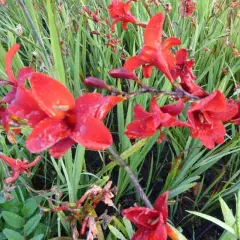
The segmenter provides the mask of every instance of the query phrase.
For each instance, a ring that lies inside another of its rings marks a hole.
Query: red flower
[[[237,113],[229,120],[235,124],[240,125],[240,101],[236,101],[230,100],[229,101],[230,104],[234,104],[238,110],[237,109]]]
[[[14,121],[14,112],[9,111],[9,107],[14,101],[19,93],[20,92],[25,92],[29,91],[24,87],[24,81],[31,76],[32,72],[32,70],[30,67],[26,67],[22,68],[19,70],[17,80],[15,77],[12,70],[12,64],[13,58],[20,48],[20,44],[14,44],[9,50],[6,55],[5,60],[6,70],[6,74],[8,78],[7,80],[3,80],[1,81],[1,85],[10,85],[11,89],[9,93],[0,101],[0,104],[4,103],[8,103],[8,108],[4,109],[4,111],[1,111],[1,117],[2,123],[5,129],[8,130],[9,128],[9,123],[10,121]]]
[[[192,14],[196,9],[196,2],[195,2],[192,0],[182,0],[181,5],[181,14],[182,18],[186,17],[190,17]]]
[[[150,104],[150,112],[145,111],[140,104],[135,106],[134,111],[134,115],[135,121],[131,122],[127,127],[125,133],[128,137],[133,139],[138,138],[143,138],[152,136],[158,131],[163,127],[167,128],[176,126],[178,127],[182,127],[184,126],[189,127],[188,123],[181,121],[175,118],[183,110],[184,106],[183,102],[180,99],[178,103],[171,105],[167,105],[159,107],[155,99],[156,98],[152,98]],[[162,141],[164,137],[162,133],[158,141]]]
[[[137,232],[133,236],[132,240],[167,240],[168,235],[172,239],[177,239],[175,234],[171,228],[167,223],[168,213],[167,201],[169,192],[166,192],[159,196],[154,205],[154,209],[143,207],[133,207],[122,211],[123,216],[128,219],[135,224],[138,228]]]
[[[194,65],[194,59],[189,59],[188,61],[188,53],[186,49],[180,49],[176,54],[176,65],[172,70],[171,68],[171,73],[174,80],[176,80],[179,76],[181,80],[180,84],[185,91],[196,96],[201,97],[205,97],[207,94],[201,87],[197,85],[194,81],[196,78],[192,70],[192,68]]]
[[[224,143],[224,138],[226,131],[224,126],[222,122],[228,121],[237,114],[237,108],[236,104],[226,100],[223,94],[218,90],[206,97],[202,99],[197,102],[192,104],[188,110],[188,118],[191,125],[191,134],[193,138],[199,138],[203,145],[211,149],[215,147],[215,143],[220,144]]]
[[[36,121],[35,125],[32,124],[33,130],[27,140],[26,145],[29,151],[36,153],[44,150],[50,148],[50,154],[57,158],[61,156],[76,142],[88,148],[95,150],[104,150],[112,144],[112,137],[109,131],[104,125],[102,121],[114,105],[123,100],[123,98],[115,96],[111,96],[103,97],[101,94],[95,93],[86,94],[79,97],[75,100],[66,87],[56,80],[49,77],[49,76],[39,73],[33,73],[30,80],[31,86],[31,93],[38,105],[35,109],[25,116],[27,119],[29,114],[34,116],[34,112],[40,112],[46,116],[38,121]],[[21,108],[24,112],[28,107],[28,102],[23,104],[21,101],[21,95],[15,103],[16,112],[21,112]]]
[[[180,45],[181,43],[180,39],[171,37],[162,42],[162,31],[164,19],[164,14],[160,13],[152,17],[149,22],[145,30],[144,37],[144,44],[142,49],[140,53],[136,56],[130,58],[125,62],[124,66],[127,70],[131,72],[138,68],[138,67],[143,66],[143,73],[144,77],[151,77],[152,67],[154,66],[164,73],[171,82],[173,82],[172,76],[170,72],[170,69],[175,67],[175,58],[174,54],[169,49],[174,46]]]
[[[23,173],[27,175],[31,174],[30,173],[29,169],[36,165],[39,161],[41,158],[41,156],[36,157],[34,161],[30,163],[29,162],[29,161],[25,159],[22,161],[19,159],[14,159],[9,157],[2,154],[0,154],[0,158],[4,160],[12,169],[12,176],[6,179],[5,180],[6,183],[14,183],[21,174]]]
[[[114,33],[115,30],[114,29],[115,25],[119,22],[122,22],[122,29],[124,30],[128,29],[127,28],[128,23],[137,23],[137,19],[133,16],[130,10],[130,5],[132,1],[135,1],[136,3],[136,0],[129,0],[125,3],[119,0],[112,0],[112,2],[108,7],[110,16],[114,19],[113,23],[112,24],[111,29]]]

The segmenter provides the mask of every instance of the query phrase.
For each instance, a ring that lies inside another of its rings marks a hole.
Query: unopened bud
[[[85,84],[98,88],[102,89],[106,89],[110,90],[112,88],[102,80],[98,78],[93,77],[89,77],[85,79],[84,82]]]

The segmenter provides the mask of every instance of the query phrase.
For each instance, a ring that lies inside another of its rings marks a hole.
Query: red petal
[[[112,137],[110,132],[104,125],[100,120],[92,117],[87,117],[77,124],[77,125],[74,131],[72,132],[71,137],[72,139],[85,147],[94,150],[104,150],[109,147],[112,143]]]
[[[132,240],[144,240],[142,239],[147,240],[151,240],[151,238],[149,238],[152,231],[152,230],[143,229],[139,229],[139,231],[138,229],[132,238]]]
[[[27,149],[31,152],[35,153],[43,151],[50,147],[51,147],[56,143],[62,139],[69,136],[69,132],[67,128],[63,122],[53,119],[49,118],[45,118],[47,119],[42,120],[33,130],[26,142]]]
[[[40,121],[47,116],[39,107],[37,103],[33,97],[31,92],[27,89],[24,87],[18,87],[14,97],[14,99],[8,107],[8,109],[9,113],[22,119],[24,119],[28,120],[28,123],[30,126],[34,126]]]
[[[179,49],[181,50],[177,51],[176,56],[176,63],[177,65],[181,65],[185,64],[186,60],[187,62],[188,55],[188,51],[185,49]]]
[[[169,49],[174,46],[178,46],[181,45],[181,40],[178,38],[172,37],[170,37],[166,39],[162,44],[162,49],[163,51],[167,49]]]
[[[113,70],[109,71],[109,75],[115,78],[119,78],[126,79],[136,80],[137,81],[138,79],[136,75],[132,72],[130,71],[126,68],[119,68],[117,69],[111,69]]]
[[[29,78],[31,77],[32,73],[33,72],[31,67],[23,67],[25,68],[21,68],[18,73],[18,85],[20,85],[24,84],[24,81]]]
[[[111,96],[103,97],[101,94],[97,93],[90,93],[79,97],[76,100],[76,105],[75,109],[76,113],[78,119],[89,116],[95,117],[101,120],[105,118],[105,117],[108,113],[116,104],[124,99],[125,98],[115,96]]]
[[[6,73],[10,82],[15,83],[16,81],[15,77],[12,70],[12,62],[15,54],[19,51],[20,47],[20,45],[18,44],[14,44],[8,51],[5,58],[6,69]]]
[[[163,113],[167,113],[173,116],[176,116],[180,114],[184,108],[184,104],[182,100],[181,99],[175,104],[166,105],[159,108],[161,109]]]
[[[154,209],[158,211],[158,212],[162,214],[164,222],[165,223],[167,222],[168,214],[168,209],[167,202],[169,194],[169,191],[165,192],[158,197],[154,205]]]
[[[159,214],[156,210],[148,208],[142,207],[132,207],[122,211],[123,216],[138,226],[138,228],[146,228],[152,230],[153,230],[158,226],[159,220]]]
[[[226,111],[226,100],[223,94],[218,90],[214,92],[213,92],[208,96],[200,100],[195,104],[190,107],[188,111],[189,112],[198,111],[196,110],[206,111],[217,112],[221,112]]]
[[[49,153],[55,158],[59,158],[63,156],[72,146],[75,142],[70,138],[69,137],[65,138],[61,140],[56,143],[49,149]]]
[[[160,13],[158,13],[151,18],[145,30],[144,35],[144,44],[152,47],[155,48],[157,44],[161,44],[162,38],[162,31],[164,20],[164,14]]]
[[[132,57],[126,60],[125,65],[124,63],[124,68],[131,72],[138,68],[139,67],[145,64],[146,62],[147,64],[146,60],[141,59],[139,56],[135,56],[133,57]]]
[[[140,104],[137,104],[134,108],[134,119],[137,120],[145,120],[150,117],[152,116],[152,114],[147,112],[147,110],[146,112]]]
[[[228,102],[227,105],[227,111],[219,112],[216,113],[212,112],[209,113],[209,116],[214,119],[220,120],[224,122],[229,120],[233,118],[238,112],[238,106],[233,102]]]
[[[138,121],[131,122],[131,123],[127,125],[126,129],[127,130],[123,133],[127,136],[132,139],[139,138],[143,138],[153,136],[157,130],[153,123],[153,122],[152,118],[148,120]]]
[[[152,96],[150,103],[150,112],[153,113],[158,114],[162,113],[161,109],[158,105],[156,99],[153,97]]]
[[[75,100],[70,92],[63,84],[56,80],[46,75],[39,73],[33,73],[31,79],[30,79],[33,95],[42,110],[46,112],[49,116],[54,118],[57,119],[62,119],[64,116],[66,111],[74,108],[75,104]]]
[[[152,74],[152,65],[144,65],[143,68],[143,76],[146,78],[150,78]]]

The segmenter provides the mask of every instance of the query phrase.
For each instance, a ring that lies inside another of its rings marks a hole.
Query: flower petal
[[[176,64],[179,65],[184,65],[185,63],[186,60],[187,62],[188,55],[188,51],[185,49],[179,49],[181,50],[177,51],[176,56]]]
[[[150,78],[152,74],[152,67],[154,66],[150,65],[143,65],[143,76],[146,78]]]
[[[151,18],[145,30],[144,35],[144,44],[154,48],[157,46],[155,45],[161,44],[162,38],[162,31],[164,20],[164,14],[160,13],[158,13]]]
[[[154,207],[154,209],[158,211],[158,212],[162,214],[164,222],[165,223],[167,222],[168,214],[168,209],[167,202],[169,194],[169,191],[167,191],[165,192],[159,196],[155,202]]]
[[[12,62],[15,54],[19,51],[20,47],[20,45],[18,44],[14,44],[8,51],[5,58],[6,69],[6,73],[10,82],[15,83],[16,81],[16,79],[13,73],[12,68]]]
[[[31,67],[23,67],[25,68],[21,68],[18,73],[18,85],[23,85],[25,80],[31,77],[32,73],[33,72]]]
[[[97,93],[89,93],[82,96],[81,96],[76,99],[76,104],[75,111],[78,119],[79,118],[90,116],[95,117],[101,120],[105,118],[108,113],[116,104],[125,99],[122,97],[113,96],[109,96],[103,97],[101,94]]]
[[[131,72],[138,68],[139,67],[145,64],[146,62],[147,64],[146,60],[142,59],[139,55],[135,56],[134,56],[126,60],[126,62],[124,64],[124,68]]]
[[[63,122],[53,119],[49,118],[45,118],[47,119],[42,120],[32,131],[28,138],[27,137],[26,145],[28,150],[33,153],[41,152],[52,146],[60,140],[69,136],[69,131]]]
[[[37,103],[33,97],[31,91],[22,86],[17,88],[14,98],[10,105],[8,106],[8,110],[11,115],[16,116],[19,118],[23,119],[28,120],[28,123],[31,127],[34,126],[40,121],[47,116],[39,107]]]
[[[160,108],[163,113],[167,113],[171,115],[172,116],[176,116],[180,114],[184,108],[184,104],[182,100],[181,99],[175,104],[173,104],[165,105],[161,107]]]
[[[85,147],[94,150],[104,150],[109,147],[112,143],[112,137],[110,132],[99,119],[92,117],[85,117],[87,118],[81,120],[77,125],[74,131],[72,132],[71,137],[72,139]]]
[[[137,104],[134,108],[134,119],[137,120],[145,120],[153,115],[151,114],[153,113],[149,113],[143,109],[143,107],[139,104]]]
[[[138,228],[143,228],[141,227],[148,229],[153,230],[158,226],[159,220],[159,212],[154,209],[152,209],[144,207],[132,207],[122,211],[122,215],[126,218],[132,222],[137,225]]]
[[[65,138],[61,140],[56,143],[49,149],[49,153],[55,158],[59,158],[63,156],[72,146],[72,145],[76,142],[71,139],[72,138],[66,137],[68,138]]]
[[[74,108],[75,104],[75,100],[70,92],[63,84],[56,80],[48,76],[40,73],[33,73],[31,78],[30,81],[33,94],[33,96],[38,103],[41,109],[45,112],[51,117],[52,117],[56,119],[62,119],[64,116],[66,111]]]

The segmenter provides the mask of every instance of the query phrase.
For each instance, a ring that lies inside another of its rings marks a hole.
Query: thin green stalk
[[[109,151],[117,162],[124,168],[128,175],[136,190],[140,197],[148,208],[153,208],[152,204],[151,203],[145,193],[134,174],[127,164],[113,148],[112,146],[108,149]]]

